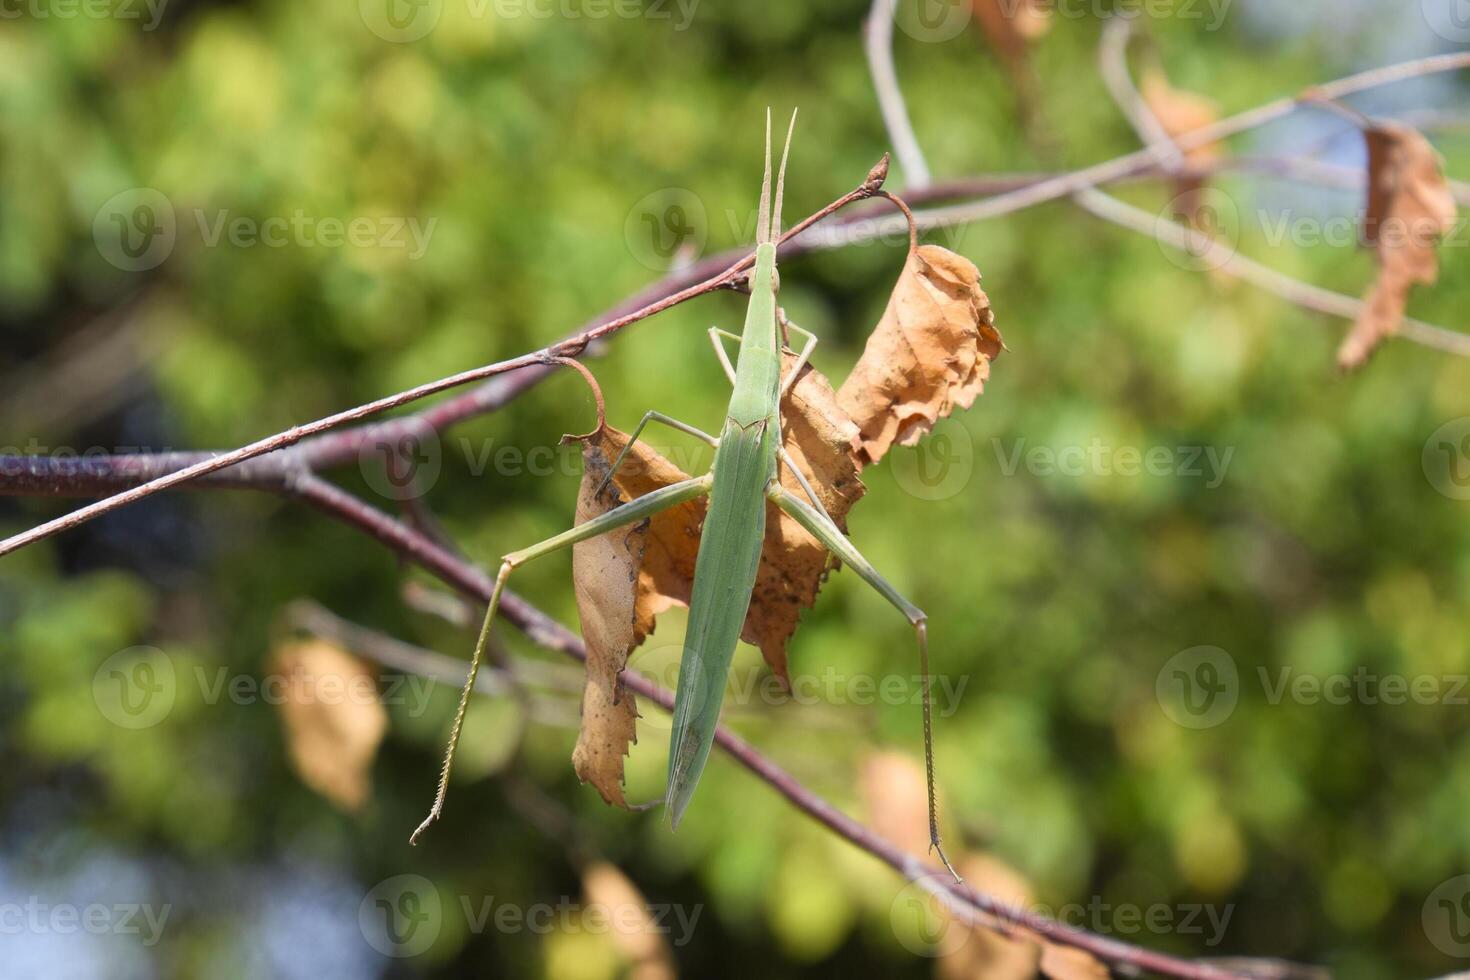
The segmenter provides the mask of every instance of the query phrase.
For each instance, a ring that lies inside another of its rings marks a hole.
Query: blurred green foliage
[[[1331,354],[1342,327],[1221,277],[1181,269],[1150,242],[1059,204],[933,237],[978,264],[1010,348],[973,411],[864,476],[871,490],[851,517],[852,537],[902,590],[929,611],[936,672],[966,683],[955,711],[936,723],[938,766],[953,846],[988,852],[1022,872],[1049,906],[1200,904],[1233,909],[1225,937],[1080,924],[1184,955],[1276,955],[1331,964],[1344,978],[1447,972],[1454,964],[1420,922],[1426,896],[1470,863],[1470,729],[1463,704],[1272,703],[1282,669],[1311,674],[1459,678],[1470,672],[1470,506],[1439,491],[1420,465],[1430,433],[1470,412],[1470,363],[1404,343],[1391,343],[1359,377],[1338,378]],[[144,385],[91,413],[88,390],[65,392],[84,421],[33,429],[25,405],[0,440],[49,450],[127,445],[162,449],[233,445],[447,373],[541,347],[651,281],[636,202],[666,188],[685,188],[703,207],[708,251],[741,243],[759,181],[759,126],[764,107],[800,105],[787,215],[806,214],[854,184],[886,148],[858,30],[863,1],[700,5],[685,31],[672,19],[476,16],[476,6],[445,0],[437,27],[414,43],[388,43],[366,27],[369,4],[253,0],[169,5],[156,31],[131,20],[34,16],[0,23],[0,370],[15,378],[107,310],[124,309],[146,358]],[[158,945],[113,962],[117,975],[614,975],[607,941],[582,934],[474,933],[457,897],[553,903],[581,888],[566,841],[536,807],[566,808],[582,843],[624,867],[650,900],[704,908],[691,942],[675,951],[685,975],[929,975],[932,963],[905,950],[893,925],[900,882],[723,759],[712,764],[688,821],[675,837],[655,813],[614,812],[572,775],[575,701],[561,701],[571,724],[533,726],[510,761],[495,743],[514,738],[516,708],[480,699],[447,817],[414,851],[405,842],[428,802],[454,691],[437,685],[423,713],[395,705],[373,798],[361,814],[346,817],[301,785],[286,759],[274,707],[209,701],[195,677],[260,674],[289,600],[310,597],[353,620],[458,657],[471,639],[462,631],[403,606],[405,574],[388,552],[311,511],[262,495],[170,495],[0,563],[0,902],[7,892],[55,901],[165,901],[175,908]],[[1033,51],[1038,121],[1026,131],[1010,77],[973,28],[942,44],[898,36],[897,67],[934,171],[941,176],[1079,166],[1135,147],[1092,71],[1100,19],[1060,17]],[[792,644],[792,673],[840,680],[826,688],[845,704],[733,704],[727,718],[803,781],[851,811],[859,807],[856,772],[878,746],[920,752],[919,710],[909,704],[851,704],[847,684],[914,671],[907,625],[857,581],[835,574]],[[548,472],[486,454],[554,448],[560,434],[586,429],[591,404],[571,375],[550,379],[511,406],[448,432],[429,503],[464,551],[483,561],[562,528],[574,503],[575,459]],[[1240,3],[1218,33],[1177,17],[1149,24],[1175,84],[1208,93],[1230,111],[1401,53],[1371,42],[1387,28],[1366,15],[1349,35],[1331,26],[1277,38],[1262,7]],[[647,407],[713,427],[726,385],[705,343],[708,325],[740,317],[738,297],[708,297],[626,331],[592,367],[603,381],[613,422],[629,427]],[[791,316],[824,338],[816,363],[840,380],[881,311],[903,252],[891,244],[817,254],[783,268]],[[198,217],[434,221],[427,249],[210,244]],[[431,878],[444,898],[442,930],[428,953],[398,962],[379,957],[356,931],[359,903],[380,880],[411,872]],[[127,731],[98,713],[93,678],[109,656],[139,643],[163,649],[178,672],[178,697],[166,720]],[[1180,650],[1222,647],[1238,669],[1238,705],[1220,724],[1199,730],[1174,723],[1155,696],[1161,669]],[[111,265],[94,239],[94,222],[120,192],[147,187],[172,203],[178,240],[161,266],[136,273]],[[1169,474],[1046,473],[1026,453],[1099,443],[1112,448],[1206,447],[1231,456],[1220,481]],[[1372,260],[1347,248],[1273,246],[1247,221],[1242,248],[1283,271],[1352,294],[1367,285]],[[1441,285],[1420,292],[1411,313],[1455,325],[1470,298],[1470,264],[1447,248]],[[566,557],[545,559],[519,575],[518,589],[564,622],[576,622]],[[665,721],[648,717],[629,764],[629,798],[651,799],[662,789]],[[683,618],[671,612],[635,664],[672,678]],[[65,883],[101,854],[136,870],[79,900]],[[1296,190],[1233,177],[1221,185],[1247,214]],[[0,528],[9,534],[60,510],[51,502],[5,503]],[[1440,140],[1451,174],[1466,174],[1470,143]],[[922,482],[921,467],[953,465],[959,474],[943,493]],[[1171,196],[1149,184],[1121,192],[1151,211]],[[760,678],[759,656],[742,650],[733,684]],[[549,658],[518,635],[504,636],[514,658]],[[353,467],[337,475],[388,508]],[[313,926],[290,955],[272,939]],[[1327,194],[1320,206],[1350,213],[1353,196]],[[1414,90],[1448,105],[1455,87]]]

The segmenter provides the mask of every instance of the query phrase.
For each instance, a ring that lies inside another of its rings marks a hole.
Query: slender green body
[[[718,438],[656,411],[647,412],[603,480],[610,481],[647,423],[655,420],[715,445],[713,472],[648,493],[541,542],[503,557],[455,716],[433,806],[410,840],[415,841],[441,815],[466,712],[506,582],[515,568],[537,558],[643,520],[670,507],[707,494],[709,501],[697,557],[670,744],[666,799],[671,822],[676,828],[688,807],[713,744],[729,669],[751,601],[763,545],[768,501],[781,508],[900,611],[915,629],[923,683],[922,696],[931,842],[947,866],[939,836],[935,804],[928,661],[925,616],[874,569],[834,523],[795,461],[781,449],[779,401],[806,361],[817,339],[793,324],[786,326],[808,338],[788,378],[782,381],[782,332],[778,326],[776,259],[786,158],[784,152],[772,205],[770,126],[767,114],[766,171],[761,197],[755,263],[749,275],[750,298],[736,366],[730,364],[715,327],[710,336],[734,388]],[[797,480],[810,504],[784,489],[777,477],[778,462]]]
[[[667,800],[671,822],[676,828],[695,790],[712,745],[729,669],[750,603],[764,538],[767,489],[775,479],[780,436],[778,407],[781,361],[776,319],[775,271],[776,245],[759,244],[736,371],[735,385],[712,465],[713,482],[697,557],[669,751]]]

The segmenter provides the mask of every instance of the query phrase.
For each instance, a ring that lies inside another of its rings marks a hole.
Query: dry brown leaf
[[[1047,944],[1042,947],[1041,971],[1048,980],[1109,980],[1111,975],[1108,969],[1091,954],[1081,949],[1053,944]]]
[[[625,807],[623,760],[636,736],[637,707],[633,693],[624,688],[621,675],[631,651],[641,640],[635,617],[639,573],[649,532],[649,522],[642,522],[573,545],[574,588],[587,655],[587,675],[582,704],[582,722],[573,755],[574,768],[581,780],[592,783],[607,803]],[[610,459],[592,438],[583,445],[584,474],[576,508],[576,523],[581,525],[624,502],[611,484],[596,492],[610,468]]]
[[[1085,951],[1048,942],[1029,930],[1010,923],[997,923],[1009,929],[1009,936],[999,929],[955,922],[952,927],[970,929],[966,941],[953,943],[951,953],[936,962],[936,975],[943,980],[1029,980],[1034,977],[1044,977],[1050,980],[1108,980],[1109,972],[1101,962]],[[1034,902],[1031,886],[1021,874],[1000,860],[990,855],[977,854],[964,857],[957,866],[966,883],[981,893],[992,895],[1015,908],[1028,909]]]
[[[788,682],[786,645],[797,626],[801,612],[812,606],[832,562],[828,551],[802,527],[773,504],[768,504],[764,549],[741,639],[761,649],[764,659],[784,684]],[[845,516],[866,489],[858,478],[857,427],[838,406],[830,385],[819,372],[807,365],[782,404],[783,444],[802,470],[832,519],[845,529]],[[675,604],[688,605],[706,502],[700,498],[654,516],[640,573],[637,612],[638,642],[654,631],[657,614]],[[689,477],[640,440],[612,481],[625,499],[632,499]],[[609,426],[593,436],[610,460],[626,445],[629,436]],[[782,467],[782,485],[806,499],[794,476]],[[796,356],[787,350],[784,363],[790,368]]]
[[[752,600],[741,639],[759,647],[766,662],[783,683],[789,683],[786,645],[796,629],[801,613],[813,605],[833,561],[825,546],[773,503],[768,503],[765,537]],[[839,406],[829,382],[808,364],[781,405],[783,445],[802,471],[832,520],[845,531],[847,513],[867,490],[858,477],[860,440],[857,426]],[[805,501],[807,497],[788,467],[780,467],[782,486]],[[789,372],[796,356],[787,350],[783,365]]]
[[[894,444],[911,445],[956,408],[968,408],[983,389],[992,361],[1004,347],[987,298],[979,284],[980,274],[972,262],[940,246],[923,245],[911,253],[880,322],[868,340],[864,353],[838,392],[837,404],[855,421],[862,435],[862,464],[877,462]]]
[[[588,678],[583,700],[581,729],[572,761],[580,779],[593,784],[608,803],[626,807],[622,786],[625,756],[636,737],[636,706],[619,679],[632,650],[655,630],[657,615],[672,605],[689,603],[706,501],[699,498],[658,513],[629,532],[614,532],[574,546],[574,580],[588,656]],[[828,552],[813,536],[773,504],[768,504],[765,540],[742,639],[760,648],[767,663],[783,683],[788,683],[786,646],[804,609],[811,607],[833,562]],[[782,404],[783,443],[834,521],[845,528],[845,515],[866,490],[858,477],[858,429],[838,404],[830,385],[820,373],[807,365]],[[590,497],[630,438],[625,432],[606,426],[583,438],[584,476],[576,514],[579,524],[622,503],[688,478],[687,474],[641,441],[635,445],[603,493],[595,500]],[[805,496],[795,476],[783,465],[781,480],[790,491]],[[789,369],[796,356],[787,350],[784,361]]]
[[[992,46],[1001,57],[1011,64],[1023,63],[1027,56],[1027,45],[1048,32],[1052,24],[1052,3],[1048,0],[972,0],[972,9],[977,20]]]
[[[943,980],[1028,980],[1037,976],[1043,952],[1030,934],[1018,930],[1010,937],[994,929],[953,921],[950,928],[969,930],[963,941],[954,941],[950,953],[936,961],[936,976]],[[961,859],[957,867],[966,883],[979,892],[993,896],[1010,905],[1024,908],[1033,901],[1030,885],[1023,876],[992,856],[976,854]]]
[[[688,602],[706,504],[703,498],[680,504],[655,515],[648,520],[648,534],[639,570],[636,615],[637,644],[654,631],[656,615],[675,603],[684,604]],[[653,491],[688,479],[689,475],[640,440],[632,449],[614,476],[611,484],[625,501],[635,499]],[[596,448],[602,460],[602,474],[629,442],[629,435],[611,426],[604,426],[584,439],[584,484],[586,488],[585,463],[589,449]]]
[[[943,980],[1031,980],[1042,972],[1058,980],[1089,980],[1108,977],[1105,968],[1087,953],[1051,945],[1030,931],[1006,922],[995,922],[999,929],[959,920],[942,905],[935,906],[948,923],[944,928],[958,930],[953,938],[947,935],[936,960],[936,976]],[[921,765],[903,754],[886,752],[868,754],[860,768],[859,789],[872,829],[913,855],[926,853],[929,843],[926,778]],[[994,856],[968,853],[956,863],[962,877],[972,888],[1022,910],[1031,906],[1034,900],[1031,886],[1022,875]]]
[[[336,646],[319,640],[286,643],[273,650],[269,672],[284,679],[284,693],[279,705],[291,760],[303,782],[344,810],[355,811],[367,800],[371,786],[371,770],[375,755],[388,726],[387,714],[378,696],[377,670]]]
[[[1176,139],[1190,132],[1215,123],[1219,118],[1219,105],[1214,101],[1199,94],[1174,88],[1159,69],[1151,69],[1143,75],[1140,91],[1146,105],[1171,139]],[[1199,225],[1200,193],[1206,182],[1203,177],[1185,176],[1176,181],[1176,210],[1192,225]],[[1218,162],[1224,154],[1223,144],[1217,141],[1197,146],[1183,152],[1185,162],[1192,167],[1204,167]]]
[[[1457,213],[1456,203],[1444,175],[1440,157],[1423,135],[1409,127],[1386,123],[1365,131],[1369,161],[1369,186],[1363,232],[1364,243],[1375,248],[1379,274],[1365,301],[1365,307],[1338,351],[1339,366],[1345,370],[1360,367],[1384,339],[1397,333],[1402,323],[1411,289],[1416,285],[1428,285],[1437,281],[1439,268],[1438,244],[1453,227]]]
[[[588,866],[583,873],[583,884],[588,911],[596,908],[598,916],[607,918],[605,925],[613,942],[631,967],[629,974],[632,980],[673,980],[677,975],[674,959],[666,938],[665,927],[654,921],[649,904],[641,892],[618,868],[604,861],[597,861]],[[596,923],[599,930],[605,923]]]
[[[860,766],[859,789],[870,824],[877,833],[895,842],[909,853],[922,854],[928,850],[929,839],[926,778],[921,766],[905,755],[894,752],[875,752],[867,756]]]

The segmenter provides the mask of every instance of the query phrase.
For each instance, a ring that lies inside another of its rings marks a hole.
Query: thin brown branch
[[[1182,152],[1234,136],[1286,116],[1304,104],[1304,96],[1339,99],[1352,94],[1404,80],[1432,74],[1470,68],[1470,52],[1459,52],[1409,61],[1352,75],[1312,88],[1301,95],[1285,97],[1174,138],[1174,143]],[[918,213],[921,227],[938,227],[981,221],[1020,211],[1147,171],[1156,163],[1152,149],[1143,149],[1076,171],[1065,173],[1017,190],[975,202]],[[891,234],[900,229],[897,223],[887,222],[873,234]]]
[[[1304,308],[1351,320],[1361,315],[1363,304],[1361,300],[1303,282],[1239,254],[1233,247],[1200,232],[1130,205],[1093,188],[1072,196],[1078,205],[1098,217],[1152,238],[1169,247],[1186,252],[1200,259],[1204,265],[1253,284]],[[1418,320],[1405,318],[1398,336],[1444,352],[1470,357],[1470,334],[1459,333]]]
[[[1162,124],[1150,108],[1135,84],[1128,66],[1128,47],[1134,36],[1134,22],[1125,18],[1113,18],[1105,28],[1099,46],[1099,68],[1107,89],[1144,144],[1161,166],[1176,172],[1186,163],[1184,154],[1169,136]]]
[[[729,287],[755,262],[753,251],[714,276],[541,350],[443,378],[278,433],[232,451],[198,461],[0,541],[0,557],[157,493],[249,460],[297,444],[304,439],[462,385],[535,365],[551,365],[579,355],[591,344],[623,328],[706,293]],[[781,240],[790,239],[847,204],[870,196],[882,187],[866,182],[798,223]]]
[[[874,0],[864,27],[865,49],[881,112],[900,167],[903,172],[905,190],[922,190],[931,183],[930,171],[912,127],[906,104],[897,80],[892,51],[896,0]]]
[[[846,840],[892,867],[910,881],[922,883],[947,903],[983,915],[1002,928],[1021,928],[1052,942],[1082,949],[1109,963],[1190,980],[1238,980],[1243,974],[1150,951],[1064,924],[1010,904],[954,881],[945,871],[909,853],[841,811],[723,725],[716,731],[716,745],[784,796],[792,804]],[[469,598],[487,603],[494,585],[487,572],[448,552],[412,528],[321,479],[308,474],[295,481],[292,492],[324,513],[365,533],[426,570]],[[578,636],[522,598],[505,591],[501,599],[501,614],[538,644],[585,662],[586,650]],[[625,686],[643,698],[671,712],[674,694],[630,669],[623,674]]]

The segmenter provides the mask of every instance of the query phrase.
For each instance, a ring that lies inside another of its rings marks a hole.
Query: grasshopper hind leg
[[[902,613],[915,630],[920,664],[928,817],[931,848],[957,882],[961,879],[944,851],[938,827],[932,729],[932,706],[926,614],[887,582],[838,528],[818,510],[777,484],[773,483],[766,493],[776,504],[822,542],[825,547],[847,565]]]

